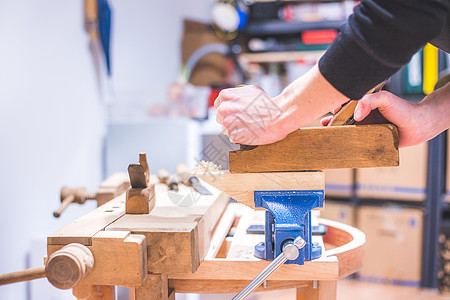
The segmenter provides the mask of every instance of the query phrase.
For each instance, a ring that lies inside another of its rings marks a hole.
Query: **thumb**
[[[354,114],[354,120],[358,122],[361,121],[369,115],[372,110],[379,108],[381,111],[386,108],[390,105],[389,97],[390,93],[388,92],[383,91],[373,94],[365,95],[362,99],[358,101]]]

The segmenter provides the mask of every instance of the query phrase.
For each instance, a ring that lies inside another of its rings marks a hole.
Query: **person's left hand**
[[[289,111],[285,110],[286,104],[281,97],[272,98],[260,88],[256,86],[245,86],[243,87],[222,90],[215,101],[214,105],[217,110],[217,122],[221,124],[223,129],[224,134],[228,135],[230,142],[248,145],[259,145],[272,143],[281,140],[293,130],[287,129],[285,125]]]

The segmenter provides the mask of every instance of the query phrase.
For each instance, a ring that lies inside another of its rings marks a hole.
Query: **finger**
[[[232,141],[234,143],[244,144],[247,145],[251,145],[253,139],[250,139],[250,131],[245,128],[238,128],[240,129],[235,129],[228,133],[230,134],[228,134],[230,141]]]
[[[355,121],[360,121],[369,115],[371,111],[378,108],[382,110],[386,108],[390,105],[389,97],[391,94],[387,92],[382,91],[374,94],[365,95],[361,100],[359,100],[357,105],[355,109],[354,116]]]
[[[223,124],[223,115],[221,111],[218,111],[216,117],[216,122],[219,124]]]
[[[228,129],[224,126],[222,126],[222,133],[227,136],[230,135],[228,133]]]
[[[332,120],[333,116],[329,116],[322,118],[321,121],[322,126],[327,126],[331,120]]]
[[[340,110],[342,106],[340,106],[336,108],[331,111],[332,114],[335,114],[340,111]]]
[[[230,89],[224,89],[220,91],[218,96],[215,100],[214,102],[214,106],[216,109],[220,106],[223,101],[227,101],[232,99],[233,97],[230,92]]]

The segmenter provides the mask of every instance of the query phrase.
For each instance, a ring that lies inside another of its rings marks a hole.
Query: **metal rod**
[[[232,300],[240,300],[244,299],[259,286],[273,273],[288,260],[294,260],[298,257],[299,253],[299,249],[303,248],[306,244],[303,238],[298,237],[292,242],[290,242],[284,245],[282,253],[279,255],[254,279],[240,292]]]
[[[285,254],[280,254],[254,279],[239,293],[232,299],[235,300],[240,300],[244,299],[259,286],[276,270],[287,261],[287,258],[283,255]]]

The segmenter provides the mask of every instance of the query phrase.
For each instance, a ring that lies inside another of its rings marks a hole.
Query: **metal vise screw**
[[[305,240],[299,236],[292,242],[287,242],[283,247],[282,253],[279,255],[254,279],[240,292],[232,300],[240,300],[244,299],[259,286],[273,273],[280,267],[288,260],[295,260],[299,254],[299,250],[305,246],[306,244]]]

